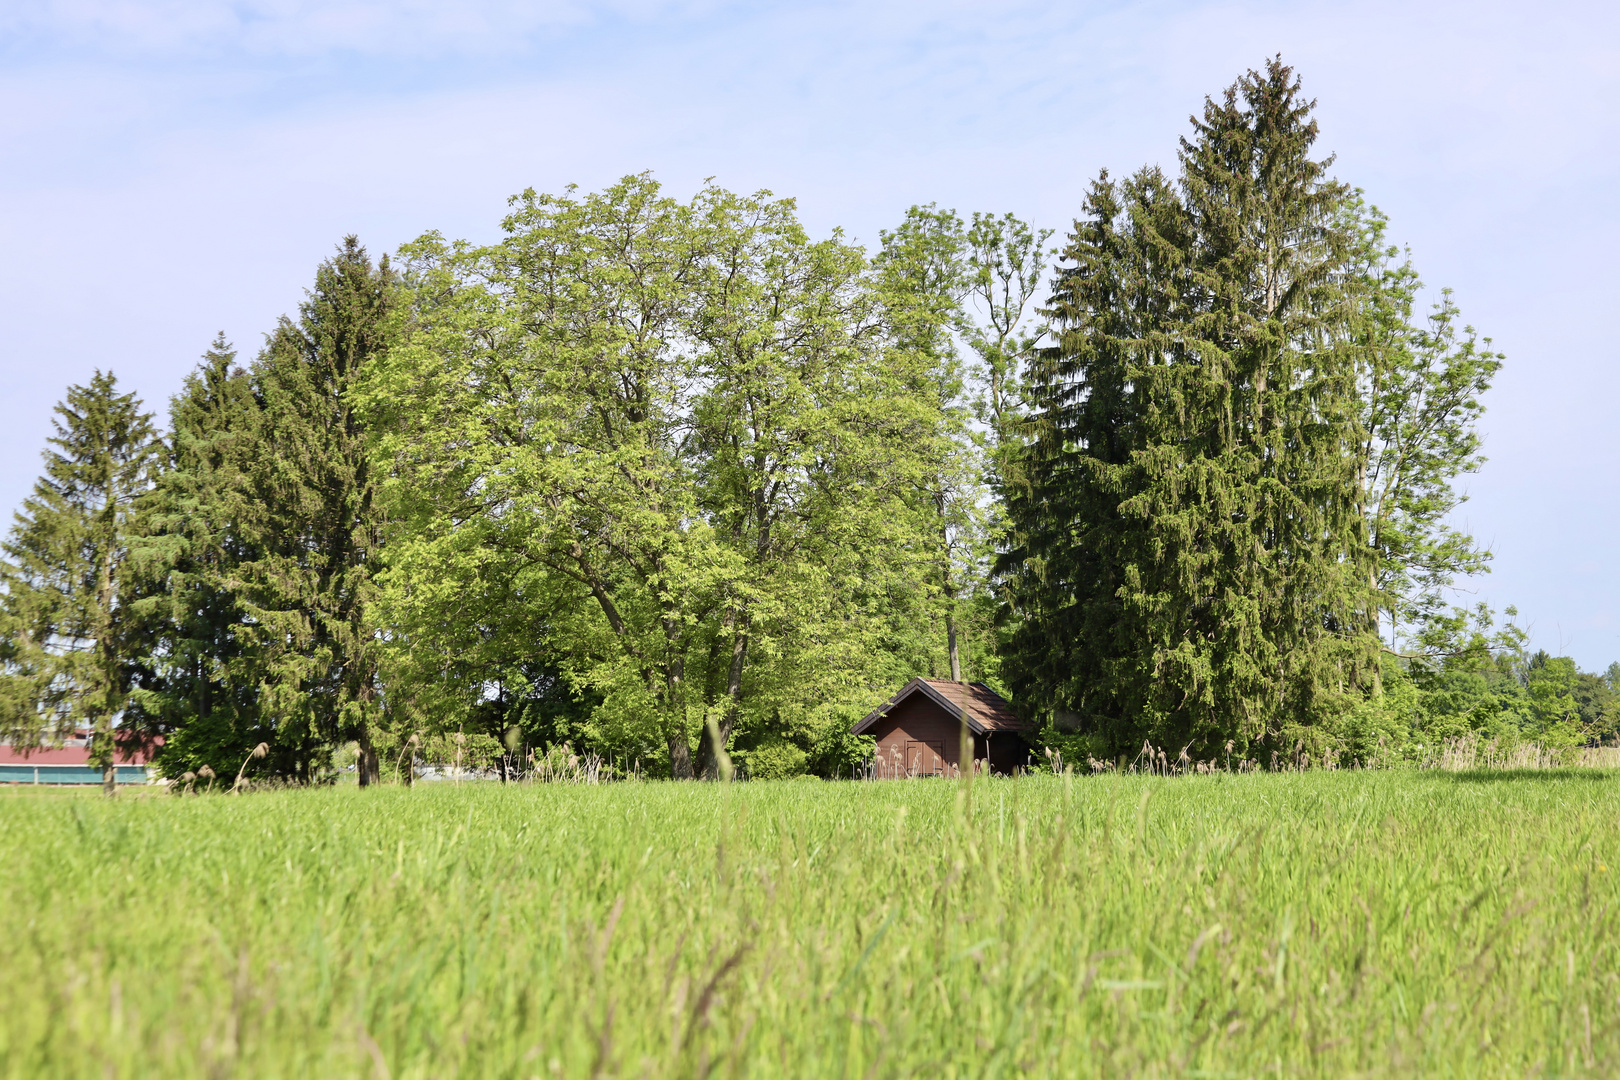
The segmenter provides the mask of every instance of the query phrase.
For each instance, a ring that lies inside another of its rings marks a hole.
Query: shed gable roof
[[[910,697],[920,694],[938,705],[952,718],[962,718],[964,711],[969,728],[978,735],[999,731],[1030,731],[1032,727],[1018,718],[1007,701],[983,683],[960,683],[949,680],[916,678],[909,682],[891,699],[870,713],[853,727],[853,734],[864,733]]]

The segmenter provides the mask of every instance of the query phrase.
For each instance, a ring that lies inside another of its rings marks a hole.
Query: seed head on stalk
[[[240,791],[246,785],[245,776],[245,770],[252,760],[266,757],[269,749],[267,742],[262,742],[255,746],[243,763],[232,788],[233,793]]]

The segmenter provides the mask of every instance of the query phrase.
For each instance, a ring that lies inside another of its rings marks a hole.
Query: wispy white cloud
[[[19,0],[0,16],[0,32],[63,49],[88,49],[124,55],[225,52],[265,56],[310,56],[335,50],[372,55],[403,56],[441,56],[453,53],[508,53],[530,47],[530,36],[569,30],[605,20],[647,21],[703,15],[721,6],[708,0],[466,0],[445,3],[426,0],[49,0]]]

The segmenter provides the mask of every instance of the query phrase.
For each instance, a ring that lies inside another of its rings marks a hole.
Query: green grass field
[[[0,880],[0,1069],[6,1077],[895,1076],[1620,1076],[1620,781],[1611,773],[1343,773],[978,780],[967,797],[955,782],[420,787],[106,800],[67,793],[0,792],[5,864]]]

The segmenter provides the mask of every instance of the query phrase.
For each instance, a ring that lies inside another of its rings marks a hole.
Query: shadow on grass
[[[1449,772],[1434,769],[1429,775],[1454,783],[1542,782],[1571,780],[1606,781],[1620,778],[1620,772],[1610,769],[1569,767],[1552,769],[1482,769]]]

